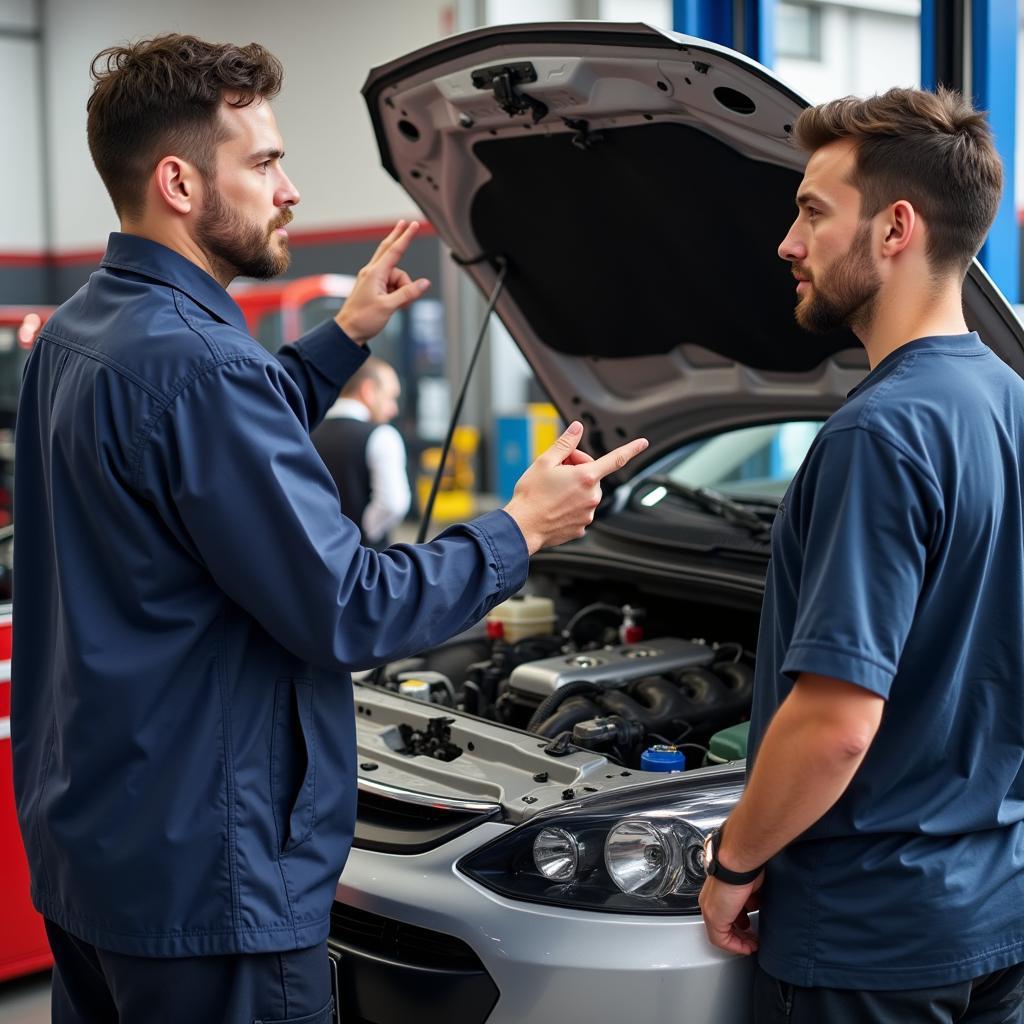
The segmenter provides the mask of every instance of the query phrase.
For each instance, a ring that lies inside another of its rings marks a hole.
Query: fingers
[[[370,260],[371,263],[377,261],[384,252],[393,244],[406,228],[406,221],[403,219],[397,222],[395,226],[389,234],[378,246]]]
[[[578,421],[573,421],[551,447],[539,457],[537,461],[542,461],[548,464],[561,464],[577,449],[583,434],[582,424]]]
[[[577,448],[572,450],[562,463],[564,465],[580,465],[593,462],[595,460],[589,454]]]
[[[602,479],[606,476],[622,468],[634,457],[647,449],[649,442],[644,438],[640,438],[619,447],[596,460],[593,467],[597,473],[598,479]]]
[[[755,934],[749,930],[742,931],[735,928],[720,931],[716,930],[715,934],[709,933],[709,938],[714,945],[726,951],[741,955],[750,955],[756,952],[758,948],[758,943]]]
[[[387,289],[389,293],[393,292],[398,289],[404,287],[413,282],[408,273],[400,268],[393,268],[387,280]]]
[[[405,229],[398,233],[396,238],[392,240],[390,235],[385,241],[389,244],[380,246],[380,255],[373,260],[389,274],[405,254],[409,246],[419,229],[419,223],[413,220]],[[396,225],[393,235],[399,230]]]
[[[425,279],[418,279],[390,293],[384,300],[392,311],[405,307],[421,296],[429,286],[429,281]]]

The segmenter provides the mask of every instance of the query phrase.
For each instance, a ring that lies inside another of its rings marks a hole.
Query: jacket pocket
[[[271,751],[271,778],[274,806],[281,809],[277,822],[282,854],[288,852],[311,838],[316,818],[316,803],[317,746],[314,719],[314,689],[311,679],[281,678],[276,683],[273,733]]]
[[[297,1018],[290,1018],[286,1020],[276,1020],[256,1019],[253,1024],[332,1024],[336,1019],[334,1009],[335,1005],[333,999],[321,1010],[313,1014]]]

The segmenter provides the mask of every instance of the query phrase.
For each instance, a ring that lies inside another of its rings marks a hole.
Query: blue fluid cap
[[[666,772],[681,772],[685,770],[686,763],[685,754],[674,746],[659,744],[648,748],[641,754],[641,769],[645,771]]]

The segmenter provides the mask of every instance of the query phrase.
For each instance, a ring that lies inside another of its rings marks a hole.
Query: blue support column
[[[745,53],[766,66],[770,66],[774,59],[774,34],[773,29],[775,0],[681,0],[673,0],[673,26],[676,31],[696,36],[725,45]]]
[[[1018,7],[1016,0],[921,0],[921,79],[923,88],[934,88],[939,84],[950,85],[970,96],[977,107],[987,110],[1005,173],[1003,198],[991,231],[979,255],[980,261],[1009,301],[1016,303],[1020,295],[1020,230],[1017,217],[1015,191],[1015,126]],[[966,82],[966,66],[970,68],[970,82]],[[969,56],[964,41],[971,39]]]
[[[1015,127],[1018,6],[1016,0],[972,0],[972,91],[975,104],[989,112],[989,118],[1004,167],[1004,190],[997,216],[979,256],[981,262],[1010,302],[1018,303],[1020,291],[1020,229],[1017,217],[1015,195]]]

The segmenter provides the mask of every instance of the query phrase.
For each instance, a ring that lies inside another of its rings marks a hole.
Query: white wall
[[[0,163],[0,194],[5,197],[4,216],[0,218],[0,252],[38,254],[46,248],[45,204],[46,178],[42,147],[42,113],[40,99],[40,44],[36,34],[38,27],[36,0],[0,0],[0,104],[0,136],[4,144],[4,155]]]
[[[57,252],[103,247],[107,233],[117,227],[113,210],[88,154],[85,133],[85,104],[90,92],[90,58],[107,46],[168,31],[189,32],[215,41],[260,42],[281,59],[285,68],[284,88],[274,107],[285,142],[287,169],[303,196],[294,221],[296,230],[377,223],[415,212],[406,196],[382,169],[360,89],[370,68],[437,39],[451,26],[450,6],[438,0],[252,0],[92,0],[46,0],[43,17],[46,59],[47,121],[52,180],[53,243]]]
[[[865,10],[839,3],[819,4],[822,10],[822,60],[817,61],[780,57],[775,61],[775,69],[779,76],[812,102],[822,102],[847,94],[865,96],[895,86],[917,86],[920,81],[920,40],[919,17],[911,12],[895,14],[877,10]],[[891,4],[898,11],[907,10],[908,4]]]

